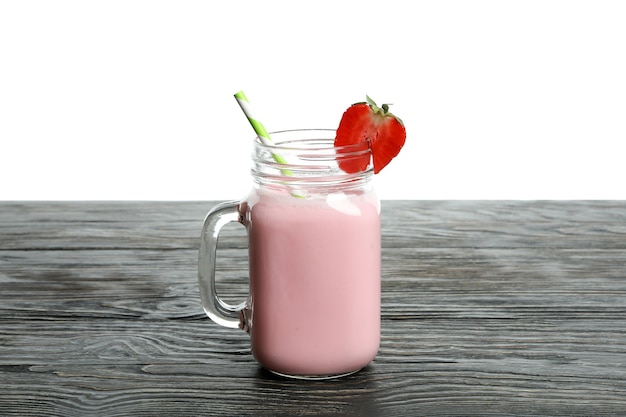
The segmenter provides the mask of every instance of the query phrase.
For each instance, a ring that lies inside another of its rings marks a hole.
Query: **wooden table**
[[[359,373],[339,380],[310,382],[280,379],[259,368],[250,354],[247,333],[218,327],[206,318],[200,305],[196,274],[197,252],[202,219],[214,202],[0,202],[0,415],[110,416],[200,415],[223,416],[268,416],[563,415],[626,415],[626,202],[468,201],[384,201],[383,206],[383,264],[382,345],[375,362]],[[244,229],[234,224],[220,240],[219,290],[245,296],[246,263]]]

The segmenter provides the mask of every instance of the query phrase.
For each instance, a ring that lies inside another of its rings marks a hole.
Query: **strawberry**
[[[334,143],[335,147],[367,142],[373,157],[374,174],[379,173],[400,151],[405,142],[406,132],[403,122],[389,111],[389,104],[384,104],[380,108],[370,97],[366,96],[367,101],[354,104],[345,111],[338,127]],[[354,173],[364,171],[370,162],[370,155],[359,158],[347,158],[339,161],[340,168],[347,173]]]

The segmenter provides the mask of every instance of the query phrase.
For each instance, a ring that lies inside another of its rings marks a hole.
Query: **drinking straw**
[[[269,134],[262,123],[254,117],[248,100],[243,91],[240,91],[234,95],[239,105],[246,116],[249,122],[263,144],[269,146],[273,146],[273,142]],[[272,152],[271,154],[273,159],[280,164],[285,164],[288,162],[281,156]],[[287,170],[280,170],[286,175],[291,175],[291,173]]]
[[[239,105],[243,111],[254,130],[263,144],[269,146],[275,146],[269,134],[261,122],[254,117],[248,100],[243,91],[240,91],[234,95]],[[271,156],[278,164],[285,165],[287,164],[286,159],[279,155],[271,151]],[[291,195],[300,198],[304,198],[304,194],[296,190],[292,187],[288,186],[291,190]],[[293,174],[291,170],[283,168],[279,171],[286,176],[292,176]]]

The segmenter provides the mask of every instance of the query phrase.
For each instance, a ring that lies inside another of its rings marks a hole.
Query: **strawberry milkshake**
[[[294,376],[324,376],[351,373],[367,365],[378,352],[380,332],[380,234],[379,204],[375,195],[370,191],[310,198],[295,198],[287,192],[258,188],[249,196],[249,242],[250,288],[249,325],[253,355],[264,367],[278,373]]]

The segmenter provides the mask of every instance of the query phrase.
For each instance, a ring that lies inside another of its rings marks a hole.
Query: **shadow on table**
[[[303,380],[291,379],[278,376],[260,367],[255,376],[256,380],[254,384],[260,401],[266,404],[269,409],[280,410],[280,415],[341,416],[352,416],[367,417],[380,415],[376,400],[378,392],[377,382],[373,377],[370,366],[352,375],[336,379],[326,380]]]

